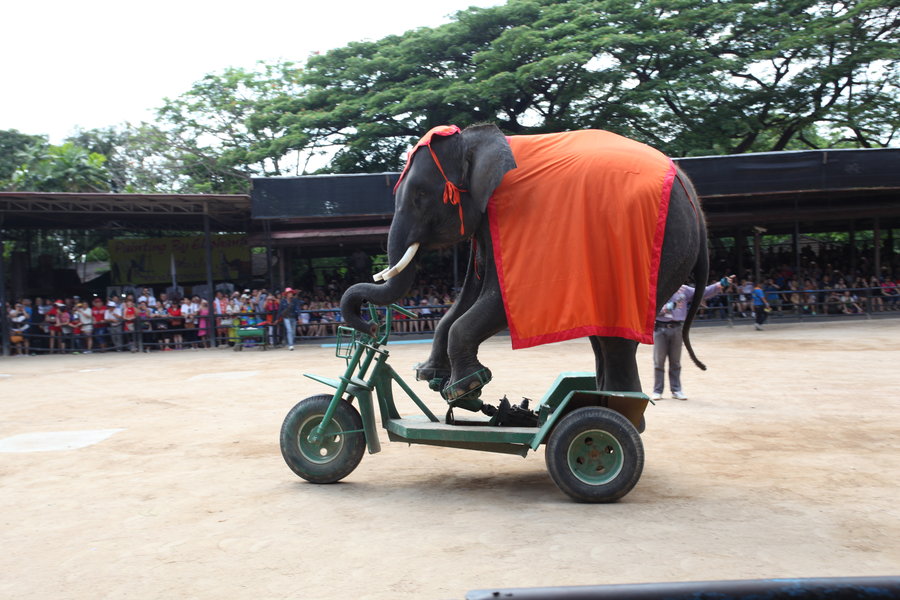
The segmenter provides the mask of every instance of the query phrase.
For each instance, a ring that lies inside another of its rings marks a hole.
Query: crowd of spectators
[[[789,279],[776,275],[766,277],[763,283],[756,283],[746,277],[727,288],[722,295],[707,301],[703,315],[738,318],[752,318],[751,296],[755,288],[760,288],[773,312],[796,315],[848,315],[900,310],[900,284],[892,277],[858,277],[850,283],[843,277],[824,276],[821,280],[793,277]]]
[[[12,353],[21,355],[70,352],[87,354],[100,351],[134,352],[167,351],[212,347],[283,346],[293,349],[295,339],[332,337],[342,321],[339,305],[341,295],[350,283],[334,275],[325,279],[328,284],[272,291],[266,289],[218,290],[211,303],[197,295],[181,296],[145,287],[134,293],[105,297],[23,298],[6,307]],[[747,269],[722,294],[704,301],[699,319],[753,319],[752,291],[760,287],[773,313],[785,315],[855,315],[900,310],[900,283],[887,267],[877,276],[863,259],[855,270],[845,262],[820,262],[829,255],[802,255],[800,268],[795,272],[786,254],[771,252],[764,257],[765,275],[756,283]],[[396,313],[393,331],[403,334],[429,333],[454,300],[452,285],[422,272],[410,292],[398,303],[419,316],[415,320]],[[732,271],[713,253],[713,278]]]
[[[273,291],[262,288],[237,291],[217,290],[211,303],[197,295],[180,296],[143,287],[139,292],[87,298],[76,295],[59,299],[43,298],[23,298],[5,307],[9,327],[11,348],[14,355],[69,353],[169,351],[209,347],[286,346],[292,350],[296,339],[334,337],[342,320],[339,304],[341,295],[347,286],[334,278],[329,284],[306,290],[289,288]],[[437,322],[453,301],[451,289],[444,281],[420,277],[416,286],[398,303],[419,317],[413,320],[397,313],[392,330],[401,333],[426,333],[433,330]]]
[[[751,270],[746,270],[720,295],[707,301],[701,313],[700,318],[753,318],[752,294],[755,288],[761,289],[772,312],[776,314],[801,316],[832,315],[858,315],[900,310],[900,280],[894,275],[900,271],[896,264],[897,256],[886,257],[886,264],[876,273],[873,263],[864,251],[853,261],[848,246],[826,246],[814,253],[810,247],[805,247],[800,254],[799,266],[792,266],[794,255],[787,249],[770,249],[761,256],[761,281],[754,281]],[[735,256],[727,253],[713,254],[714,269],[726,272]],[[743,262],[753,264],[748,255]]]

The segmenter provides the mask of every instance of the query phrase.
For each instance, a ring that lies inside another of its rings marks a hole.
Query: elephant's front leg
[[[460,316],[466,313],[477,301],[482,289],[483,279],[477,274],[483,271],[483,258],[476,255],[475,248],[470,253],[467,270],[463,285],[453,305],[441,319],[436,327],[430,355],[427,360],[416,365],[416,379],[422,381],[429,381],[433,390],[440,391],[449,379],[451,372],[451,365],[448,353],[448,340],[451,328]],[[479,260],[479,271],[474,267]]]
[[[451,367],[450,383],[442,390],[442,395],[451,405],[475,411],[480,410],[483,404],[480,398],[480,390],[492,377],[490,370],[478,361],[477,354],[480,344],[506,327],[507,322],[500,292],[495,282],[487,281],[476,303],[456,320],[450,328],[448,344],[448,350]]]

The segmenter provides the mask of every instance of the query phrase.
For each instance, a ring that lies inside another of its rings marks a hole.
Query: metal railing
[[[100,352],[138,352],[163,351],[227,346],[239,349],[250,347],[270,348],[285,344],[286,336],[284,320],[272,311],[222,314],[194,315],[192,324],[190,318],[168,316],[136,317],[131,321],[122,321],[114,325],[92,323],[90,334],[75,324],[57,327],[48,323],[30,323],[24,335],[14,334],[11,345],[12,353],[45,354],[74,354]],[[296,323],[296,340],[308,340],[335,338],[338,327],[345,325],[338,309],[301,310]],[[450,305],[431,305],[406,308],[420,317],[414,320],[402,315],[394,315],[394,335],[431,333]]]
[[[94,325],[91,333],[68,331],[48,332],[46,323],[31,323],[20,342],[14,341],[17,336],[14,331],[10,340],[12,353],[45,354],[55,353],[122,352],[142,352],[214,347],[232,347],[239,349],[250,347],[270,348],[285,345],[284,321],[276,313],[253,312],[251,313],[196,315],[192,327],[184,317],[138,317],[130,324]],[[900,294],[893,294],[882,288],[780,290],[765,292],[772,308],[768,318],[801,320],[846,317],[900,316]],[[705,300],[694,323],[727,324],[753,319],[753,303],[750,295],[728,292]],[[302,341],[334,338],[340,326],[345,324],[338,309],[300,310],[295,339]],[[433,332],[438,322],[451,305],[404,306],[419,317],[415,320],[395,313],[392,328],[392,336],[428,335]]]
[[[870,318],[877,315],[893,313],[900,317],[900,294],[891,294],[882,287],[844,288],[788,290],[772,290],[764,292],[770,307],[769,318],[808,319],[858,315]],[[698,321],[715,322],[729,322],[753,318],[754,309],[752,295],[736,292],[728,292],[708,299],[703,303],[697,317]]]

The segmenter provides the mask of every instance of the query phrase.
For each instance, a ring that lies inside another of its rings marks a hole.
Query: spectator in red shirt
[[[126,299],[122,309],[123,333],[132,353],[137,352],[136,324],[135,322],[138,316],[138,309],[135,307],[133,298],[129,295]]]
[[[170,318],[169,325],[172,331],[172,337],[175,349],[178,350],[182,349],[183,337],[182,330],[184,323],[180,303],[176,301],[169,304],[167,311]],[[168,345],[165,349],[169,349]]]
[[[101,298],[95,297],[92,302],[91,311],[91,316],[93,324],[93,340],[99,349],[104,350],[107,348],[108,333],[108,323],[106,319],[106,306]]]

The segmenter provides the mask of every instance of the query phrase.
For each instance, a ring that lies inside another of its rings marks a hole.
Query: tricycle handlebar
[[[388,306],[395,311],[408,317],[413,319],[418,318],[418,315],[396,304],[392,304]]]

